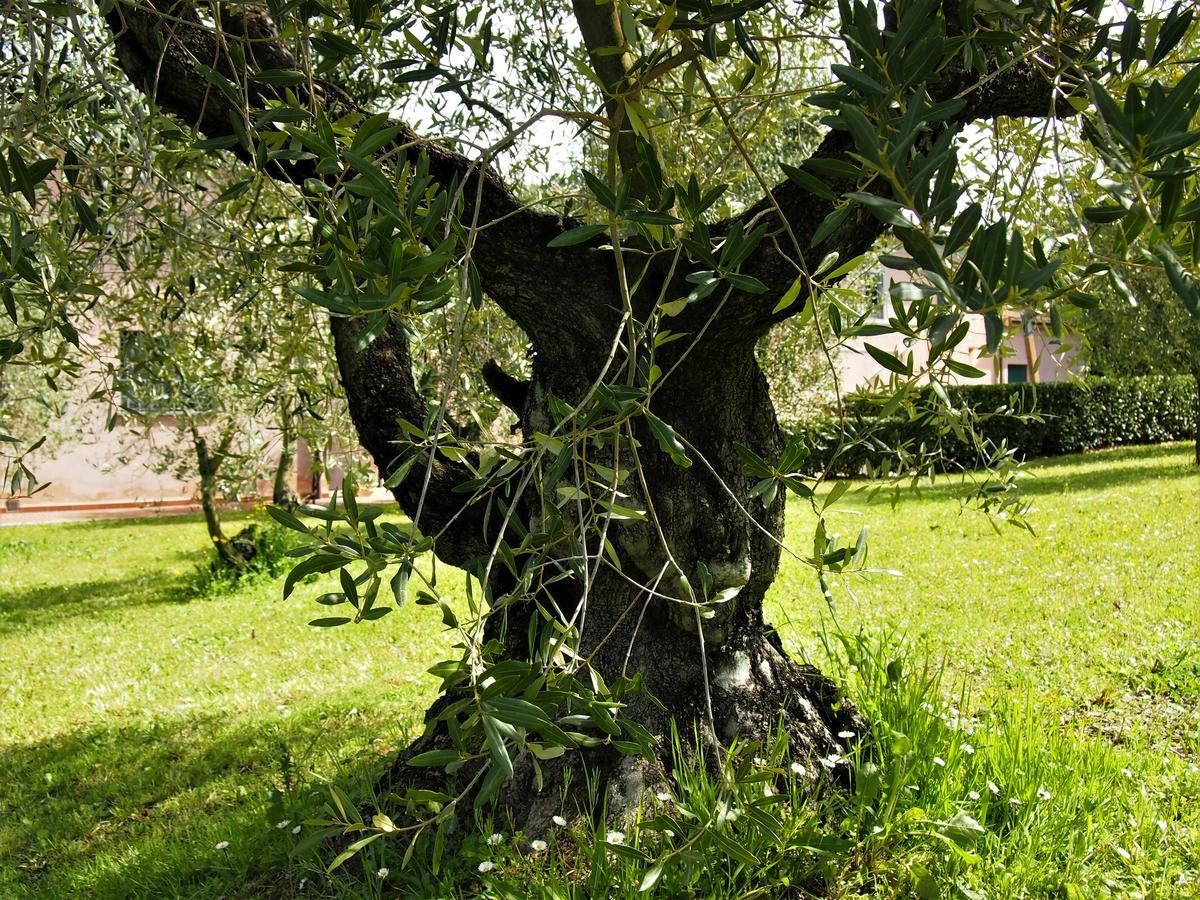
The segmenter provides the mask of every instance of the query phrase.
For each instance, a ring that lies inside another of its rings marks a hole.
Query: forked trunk
[[[672,726],[688,743],[696,735],[706,750],[765,739],[781,727],[788,733],[791,751],[813,777],[826,770],[816,760],[842,754],[863,727],[860,717],[816,669],[791,661],[774,629],[763,621],[763,600],[778,570],[784,526],[784,491],[773,493],[769,503],[750,493],[759,478],[743,474],[738,443],[769,460],[777,459],[784,444],[764,378],[749,340],[737,345],[699,345],[663,380],[652,401],[652,412],[679,435],[686,461],[663,452],[645,417],[633,416],[636,451],[626,445],[617,453],[584,440],[574,452],[619,473],[620,504],[645,511],[645,519],[612,520],[606,533],[621,566],[599,551],[601,528],[590,522],[582,544],[588,548],[587,573],[542,589],[538,599],[578,631],[577,653],[610,686],[623,677],[640,676],[646,692],[626,696],[621,714],[648,730],[658,743],[658,764],[650,764],[608,748],[541,763],[538,778],[528,757],[517,759],[514,779],[501,794],[505,805],[528,834],[541,833],[565,805],[591,815],[583,776],[565,770],[586,761],[610,819],[627,821],[667,781]],[[547,398],[552,395],[573,405],[584,398],[595,375],[551,366],[538,357],[520,416],[525,435],[555,431]],[[530,602],[514,604],[489,619],[486,636],[503,640],[509,656],[528,657]],[[404,761],[414,753],[452,745],[439,722],[424,741],[403,753],[386,781],[398,793],[406,786],[432,787],[430,770],[409,768]],[[525,498],[524,525],[530,531],[551,531],[554,511]],[[512,575],[496,561],[491,588],[495,598],[512,591]],[[582,487],[594,498],[605,492],[575,475],[561,481],[573,492]],[[372,423],[357,422],[366,446],[372,450]],[[460,694],[441,699],[429,713],[434,719]],[[344,368],[349,395],[355,394],[355,375]]]

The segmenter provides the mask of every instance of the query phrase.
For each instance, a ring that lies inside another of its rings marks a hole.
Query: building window
[[[1028,383],[1028,368],[1026,364],[1007,364],[1007,382],[1011,384]]]

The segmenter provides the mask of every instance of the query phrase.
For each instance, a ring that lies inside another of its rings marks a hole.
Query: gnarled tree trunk
[[[886,226],[862,205],[848,205],[835,227],[817,230],[851,190],[890,191],[876,179],[865,189],[855,176],[830,175],[819,195],[789,178],[741,215],[706,226],[713,239],[765,226],[767,234],[735,267],[765,289],[694,302],[670,319],[670,330],[688,338],[659,347],[651,411],[685,440],[690,469],[660,450],[643,413],[630,417],[642,471],[622,485],[649,519],[613,521],[609,531],[620,565],[606,563],[591,532],[588,577],[555,583],[550,598],[579,627],[581,656],[607,680],[636,672],[662,708],[642,695],[631,696],[626,711],[657,738],[662,756],[672,721],[686,738],[695,727],[703,743],[762,738],[777,722],[790,732],[795,753],[812,759],[843,748],[839,732],[860,730],[853,713],[821,675],[790,660],[763,616],[762,601],[777,571],[784,500],[754,497],[734,446],[741,442],[766,460],[778,459],[779,429],[752,346],[771,326],[804,309],[814,288],[805,259],[850,259],[868,250]],[[658,301],[687,296],[694,284],[685,279],[714,265],[681,253],[676,267],[652,252],[637,255],[649,268],[628,297],[620,260],[602,239],[551,248],[550,242],[582,223],[530,208],[512,195],[494,172],[393,122],[395,138],[377,151],[391,164],[425,157],[433,181],[459,187],[453,203],[461,223],[472,223],[470,258],[486,295],[527,334],[533,350],[533,377],[518,411],[526,437],[554,430],[549,396],[573,405],[587,400],[597,380],[610,384],[648,383],[634,368],[648,357],[644,328],[655,318]],[[212,137],[237,137],[233,151],[249,162],[256,158],[241,139],[257,136],[256,112],[287,96],[256,70],[300,68],[265,12],[252,6],[221,6],[222,35],[216,36],[191,4],[119,1],[107,16],[121,67],[156,103]],[[425,422],[427,409],[415,386],[407,336],[395,322],[359,349],[360,321],[335,318],[333,327],[342,380],[359,436],[385,477],[393,473],[406,434],[397,421]],[[494,596],[513,589],[503,566],[487,567],[503,520],[457,489],[476,475],[468,466],[434,452],[394,489],[399,504],[435,542],[438,558],[486,576]],[[939,134],[988,117],[1071,113],[1071,106],[1035,62],[1022,61],[990,72],[948,68],[929,89],[931,103],[961,97],[957,112],[935,124]],[[621,44],[619,23],[607,8],[575,3],[584,37],[609,92],[627,88],[629,59],[603,51]],[[599,751],[589,754],[606,781],[610,813],[630,812],[660,774],[623,757]],[[558,775],[538,791],[528,771],[520,772],[505,796],[532,828],[558,810]],[[286,89],[331,121],[364,111],[334,85],[316,79]],[[712,618],[698,621],[680,578],[694,579],[701,564],[710,572],[713,592],[729,591]],[[812,156],[854,173],[855,140],[844,124],[829,131]],[[617,156],[637,196],[647,187],[627,127],[615,120]],[[308,159],[276,155],[265,170],[295,186],[323,174]],[[525,652],[521,618],[531,616],[531,602],[518,602],[488,624],[508,619],[507,652],[514,657]],[[776,310],[775,302],[797,283],[805,289],[790,307]],[[914,157],[931,152],[936,135],[931,131],[911,146]],[[416,781],[429,778],[429,769],[406,771],[402,762],[394,777]],[[528,498],[519,498],[516,514],[530,519],[539,513]],[[233,92],[213,89],[212,71],[234,85]],[[623,106],[610,97],[609,109],[618,121]]]
[[[745,475],[735,445],[740,443],[766,459],[777,459],[784,444],[764,377],[754,356],[754,332],[735,337],[730,334],[656,357],[664,371],[672,370],[655,393],[651,409],[684,440],[692,466],[685,468],[661,451],[642,419],[636,429],[641,474],[630,474],[621,485],[627,503],[647,511],[647,521],[612,521],[607,535],[620,559],[620,569],[603,558],[588,561],[590,577],[557,583],[551,590],[555,607],[579,628],[577,653],[610,685],[622,676],[641,676],[646,694],[626,696],[623,712],[658,739],[658,766],[610,751],[582,755],[605,788],[603,803],[611,817],[627,818],[665,779],[673,725],[687,743],[695,733],[708,751],[737,741],[765,741],[778,727],[787,730],[792,753],[816,776],[816,759],[841,756],[864,727],[854,710],[818,671],[789,659],[777,634],[763,616],[763,600],[778,570],[784,523],[783,491],[768,504],[750,492],[757,479]],[[389,328],[361,353],[355,349],[358,324],[334,319],[337,351],[353,417],[365,445],[385,473],[398,455],[391,424],[398,417],[411,418],[423,408],[410,376],[407,340],[398,328]],[[465,476],[443,459],[425,460],[431,471],[430,487],[413,474],[396,491],[401,505],[412,513],[421,505],[421,531],[442,534],[438,555],[478,573],[486,568],[479,561],[496,539],[497,514],[486,520],[482,502],[463,508],[462,495],[444,491]],[[597,337],[591,343],[538,352],[530,384],[514,394],[525,398],[517,414],[526,433],[554,431],[546,399],[552,395],[572,405],[584,401],[605,364],[597,349],[610,343]],[[563,764],[542,765],[540,786],[531,766],[517,763],[515,780],[505,792],[508,807],[528,833],[540,833],[563,808]],[[489,636],[500,637],[497,621],[505,619],[508,653],[525,656],[531,597],[488,624]],[[427,769],[406,769],[405,759],[446,739],[435,730],[430,740],[404,754],[389,777],[390,786],[429,785]],[[730,596],[703,619],[680,578],[696,583],[701,566],[711,575],[710,596]],[[511,591],[512,578],[502,565],[491,566],[493,597]],[[530,500],[516,513],[532,531],[538,510]],[[623,458],[599,457],[606,467],[634,468],[628,451]],[[583,780],[575,772],[573,804],[584,806]],[[594,309],[620,309],[615,293],[608,303],[592,303]],[[595,548],[601,536],[591,532],[584,541]],[[622,327],[615,314],[606,327]]]

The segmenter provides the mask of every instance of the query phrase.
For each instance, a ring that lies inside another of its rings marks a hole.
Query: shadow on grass
[[[1035,477],[1022,481],[1022,492],[1030,494],[1044,494],[1102,490],[1129,487],[1148,481],[1175,480],[1200,476],[1200,468],[1193,464],[1193,447],[1185,445],[1158,445],[1097,451],[1085,455],[1033,460],[1026,464]],[[1086,471],[1079,471],[1078,466],[1092,463]]]
[[[85,581],[64,585],[41,585],[0,594],[0,635],[28,626],[53,624],[74,616],[92,616],[165,603],[181,603],[195,598],[190,588],[196,577],[195,567],[201,564],[206,557],[199,552],[184,562],[178,575],[162,572],[136,574],[120,579]]]
[[[379,729],[379,719],[363,715],[348,721],[337,719],[352,701],[336,707],[329,701],[300,715],[232,726],[214,715],[83,729],[36,743],[0,749],[0,806],[9,811],[0,822],[0,895],[40,897],[292,897],[304,872],[287,856],[298,840],[289,827],[276,827],[283,818],[295,823],[313,813],[323,798],[302,790],[295,774],[315,762],[334,762],[339,779],[373,779],[383,767],[382,753],[369,750],[343,760],[347,745],[367,744]],[[267,786],[290,789],[269,799]]]
[[[1040,458],[1027,461],[1025,467],[1030,476],[1020,480],[1020,492],[1028,496],[1121,489],[1152,481],[1178,480],[1200,477],[1200,467],[1193,464],[1193,448],[1188,444],[1167,444],[1110,449],[1053,458]],[[925,499],[951,499],[961,488],[962,472],[940,475],[933,485],[920,487],[920,498]],[[879,494],[876,503],[890,502],[891,492],[886,486]],[[903,486],[900,491],[900,502],[917,497]],[[869,481],[859,481],[859,485],[872,486]]]

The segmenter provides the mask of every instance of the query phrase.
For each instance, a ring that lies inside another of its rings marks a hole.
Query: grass
[[[673,839],[649,822],[617,852],[586,830],[573,834],[570,854],[535,853],[508,838],[497,848],[472,838],[436,875],[426,867],[400,875],[401,844],[374,843],[370,862],[417,897],[483,889],[495,896],[571,896],[566,884],[585,870],[597,889],[632,897],[655,859],[672,852],[656,894],[765,895],[812,889],[843,896],[868,889],[886,896],[1196,896],[1200,886],[1200,477],[1183,446],[1123,450],[1039,463],[1030,484],[1035,534],[993,527],[936,487],[891,506],[852,493],[835,521],[852,540],[863,521],[871,527],[871,564],[905,573],[841,579],[828,610],[809,572],[786,562],[767,609],[793,651],[839,674],[884,738],[858,793],[808,801],[792,796],[785,747],[748,749],[729,762],[735,787],[722,789],[694,772],[681,779],[669,812]],[[315,860],[289,860],[295,820],[309,812],[325,778],[359,790],[418,721],[433,686],[423,670],[448,650],[437,616],[417,607],[358,628],[310,629],[314,598],[329,582],[305,585],[285,602],[275,579],[200,598],[188,594],[195,566],[205,561],[203,524],[187,517],[0,529],[0,795],[0,896],[375,896],[385,882],[347,875],[321,880]],[[715,816],[718,802],[749,812],[721,831],[755,860],[741,861],[696,825]],[[788,522],[792,543],[804,547],[813,522],[797,505]],[[483,859],[498,865],[485,879],[475,869]]]

